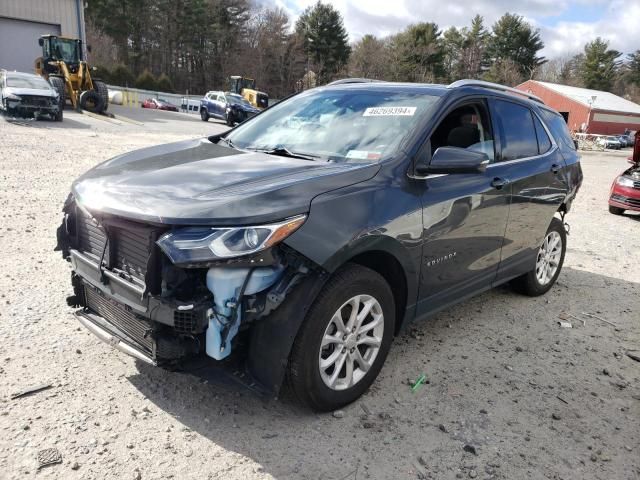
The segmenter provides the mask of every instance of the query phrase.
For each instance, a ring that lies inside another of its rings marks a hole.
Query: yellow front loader
[[[79,110],[83,109],[96,113],[105,113],[108,107],[108,92],[106,84],[98,79],[92,78],[91,69],[84,60],[81,40],[51,35],[42,35],[39,40],[39,44],[42,48],[42,56],[36,59],[35,64],[36,73],[47,79],[57,91],[60,97],[61,107],[65,105],[67,98],[71,103],[74,109]]]
[[[269,99],[268,95],[264,92],[259,91],[255,89],[255,80],[247,77],[237,76],[230,76],[230,91],[240,95],[246,99],[250,104],[257,108],[262,109],[267,108]]]

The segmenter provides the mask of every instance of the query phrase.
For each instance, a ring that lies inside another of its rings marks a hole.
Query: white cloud
[[[628,53],[640,48],[640,30],[638,23],[640,16],[640,0],[466,0],[451,2],[438,0],[323,0],[342,12],[351,40],[356,40],[368,33],[383,36],[395,33],[412,23],[423,21],[434,21],[443,29],[453,26],[461,27],[469,25],[472,17],[476,12],[482,15],[488,28],[505,12],[518,13],[540,29],[545,46],[542,54],[548,58],[578,53],[586,42],[600,36],[610,41],[612,48]],[[266,4],[274,4],[283,8],[295,19],[306,7],[315,4],[317,0],[262,0]],[[585,21],[581,9],[588,9],[591,17]]]

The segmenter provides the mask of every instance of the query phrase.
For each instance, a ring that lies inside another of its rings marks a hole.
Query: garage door
[[[38,43],[38,38],[43,34],[49,34],[60,35],[60,25],[54,25],[0,17],[0,68],[28,72],[34,72],[34,65],[35,59],[41,55],[41,48]]]

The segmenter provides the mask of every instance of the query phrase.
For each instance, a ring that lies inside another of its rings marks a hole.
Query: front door
[[[497,272],[509,210],[510,184],[505,179],[500,165],[494,165],[483,173],[463,174],[431,175],[425,179],[425,188],[422,196],[423,210],[423,249],[419,297],[417,311],[418,316],[426,314],[473,294],[484,288],[489,288]],[[478,99],[455,106],[443,119],[430,137],[429,148],[431,154],[443,145],[485,152],[491,163],[495,161],[494,135],[486,100]]]

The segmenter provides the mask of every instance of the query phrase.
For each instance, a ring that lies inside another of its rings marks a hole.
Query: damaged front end
[[[280,242],[301,225],[307,217],[300,215],[280,222],[254,227],[223,228],[193,227],[173,228],[167,225],[142,223],[87,210],[70,196],[64,206],[64,220],[57,232],[58,244],[56,248],[72,266],[72,282],[74,293],[67,301],[71,306],[80,307],[77,314],[82,324],[107,343],[147,363],[173,369],[186,359],[205,355],[219,361],[228,357],[244,332],[251,343],[251,326],[268,320],[279,322],[274,314],[295,286],[309,278],[322,278],[323,274],[311,262]],[[288,353],[285,343],[283,352],[276,352],[270,357],[279,370]],[[292,325],[284,335],[292,340],[298,327]],[[273,377],[269,374],[269,390],[277,389]],[[299,325],[300,318],[292,322]]]

